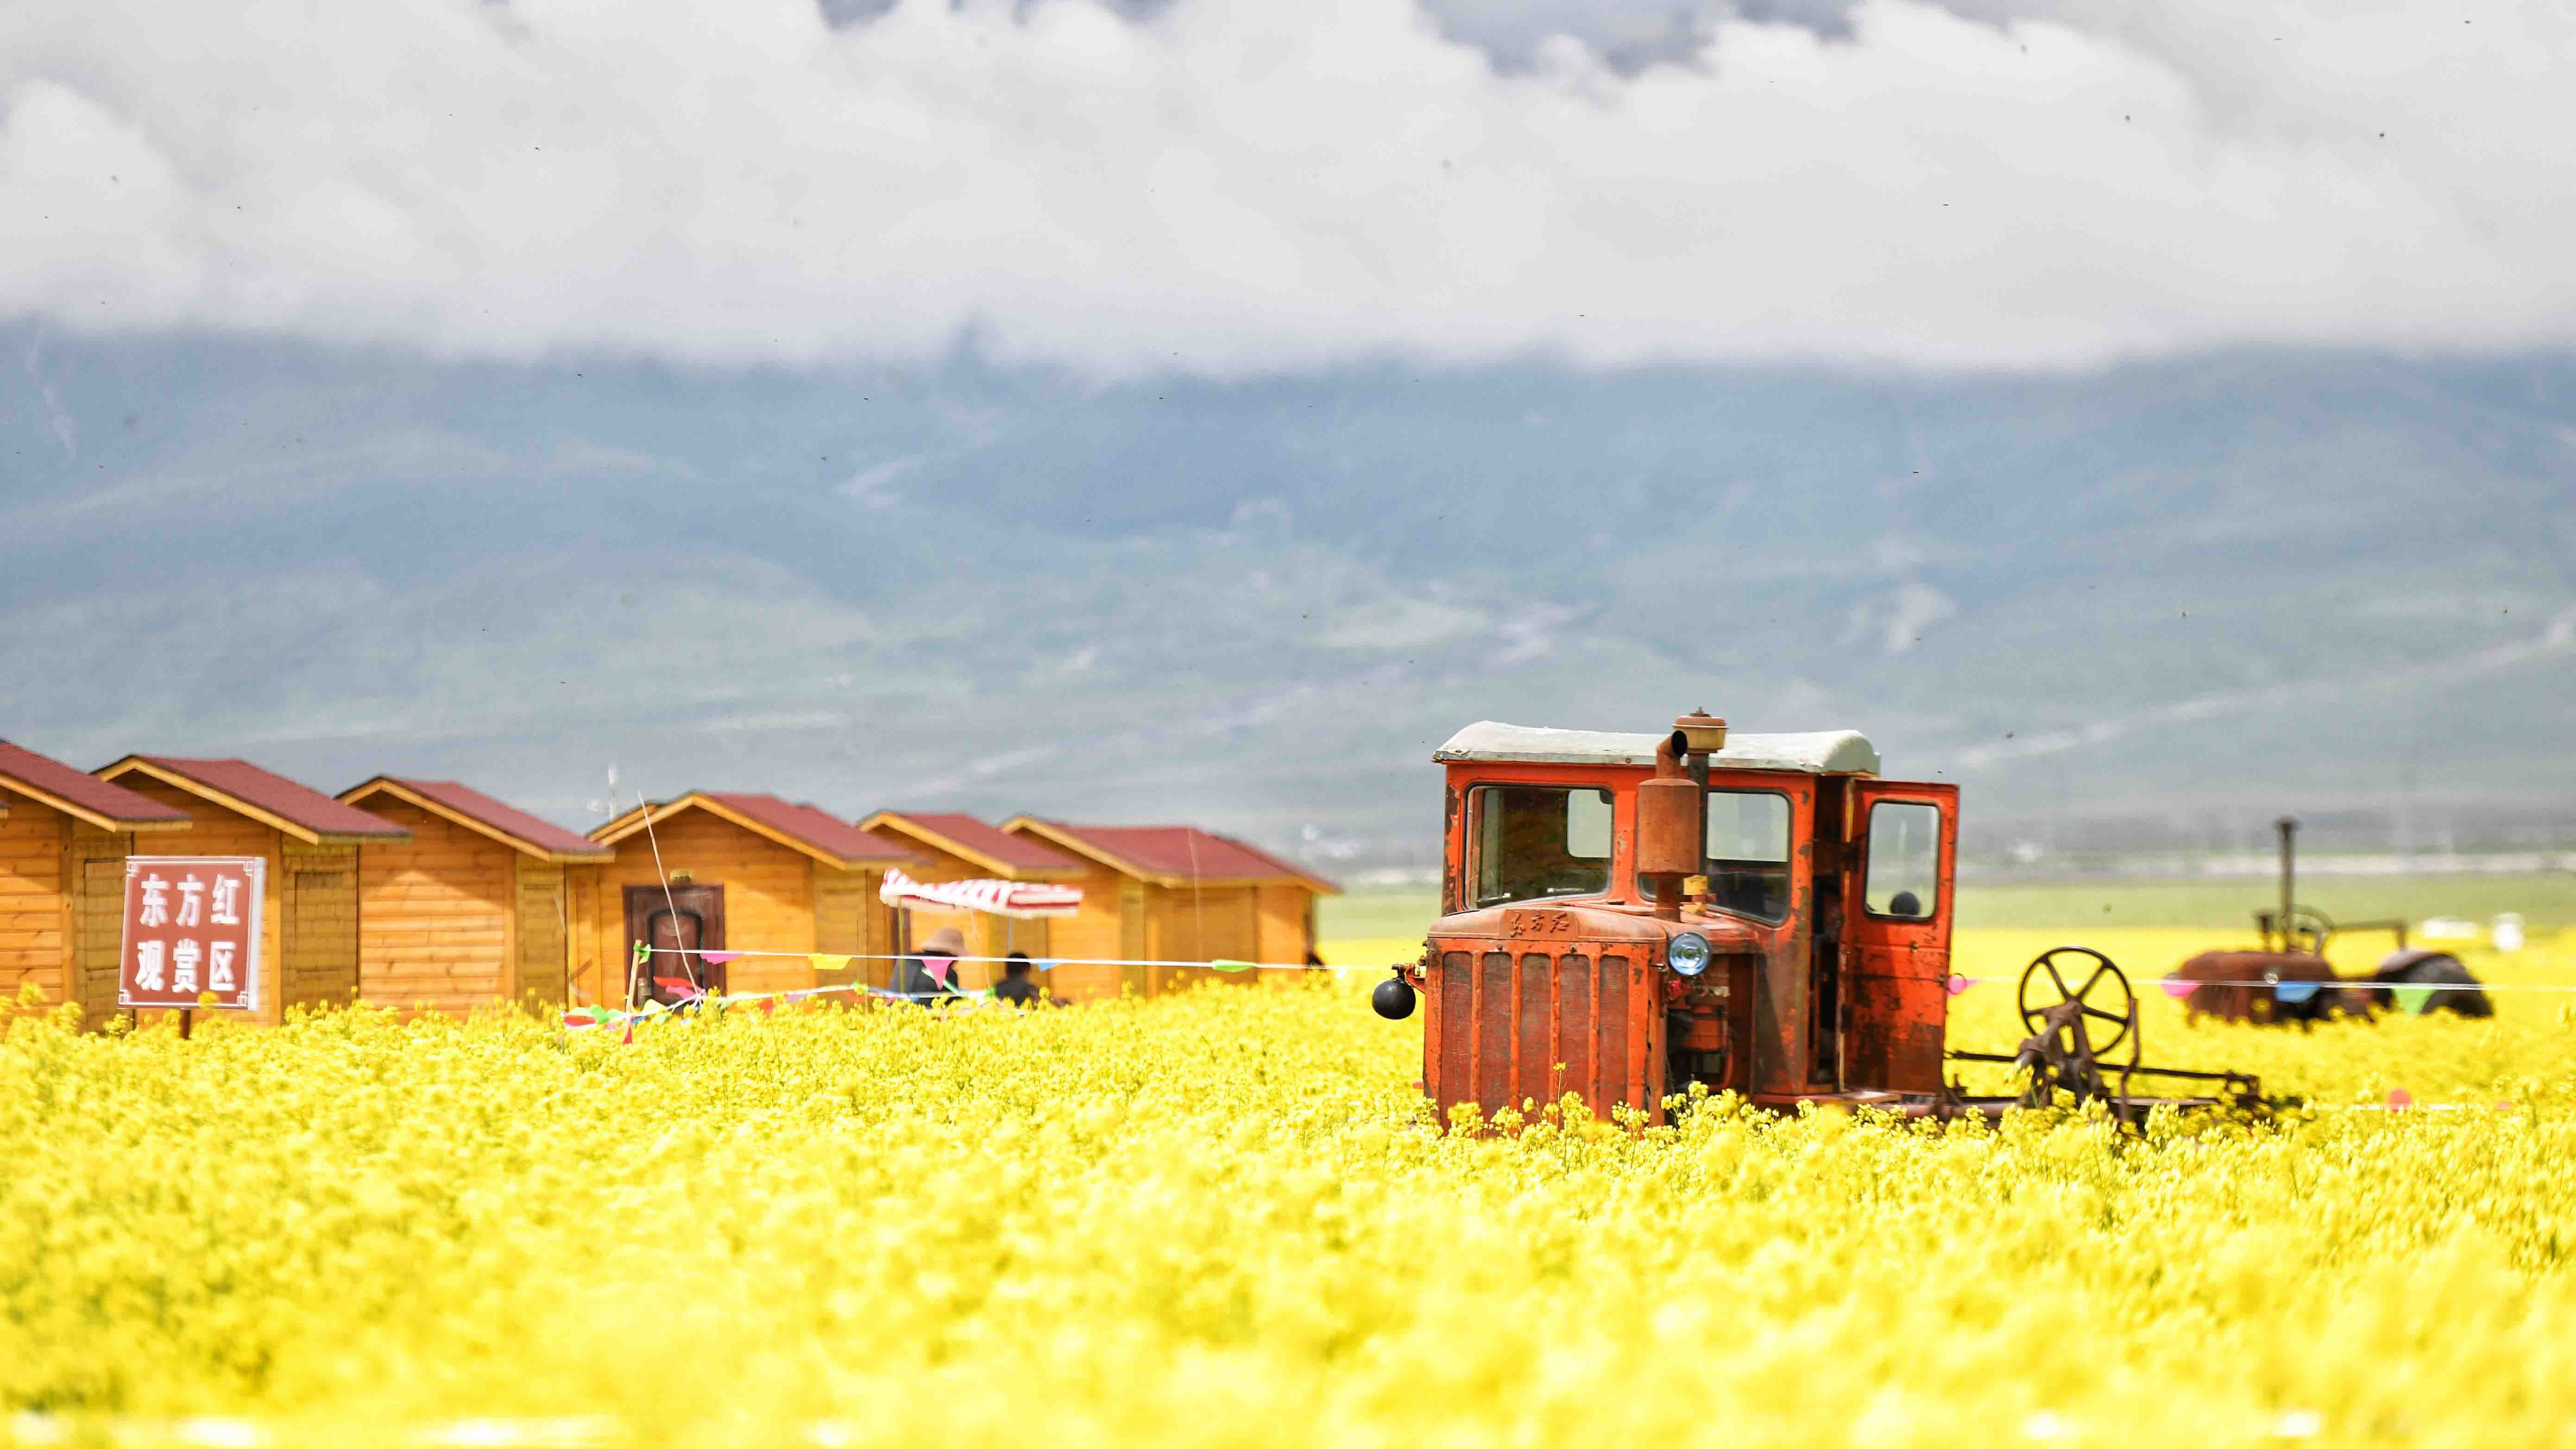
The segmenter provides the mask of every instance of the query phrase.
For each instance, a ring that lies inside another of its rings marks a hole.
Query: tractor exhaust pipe
[[[1637,820],[1637,872],[1652,886],[1657,919],[1679,921],[1683,880],[1703,870],[1702,779],[1706,754],[1724,746],[1725,721],[1700,713],[1677,719],[1675,728],[1657,745],[1654,777],[1639,784]]]
[[[2280,883],[2280,898],[2278,924],[2280,933],[2280,950],[2286,953],[2293,950],[2292,919],[2295,902],[2294,876],[2295,838],[2300,823],[2294,818],[2284,816],[2275,822],[2279,837]]]

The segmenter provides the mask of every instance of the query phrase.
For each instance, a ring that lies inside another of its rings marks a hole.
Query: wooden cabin
[[[409,839],[363,844],[358,853],[360,921],[358,975],[359,998],[372,1005],[401,1009],[425,1008],[460,1017],[480,1007],[509,1003],[559,1009],[568,1001],[569,943],[566,866],[613,862],[614,851],[456,782],[380,775],[340,793],[339,800],[409,831]]]
[[[1055,949],[1064,956],[1159,962],[1224,959],[1290,966],[1307,962],[1316,945],[1316,902],[1340,887],[1236,839],[1186,826],[1101,826],[1072,824],[1023,815],[1004,823],[1003,832],[1080,858],[1084,901],[1078,917],[1055,922]],[[1295,980],[1279,973],[1224,973],[1193,967],[1062,965],[1050,971],[1052,991],[1071,1000],[1117,995],[1128,990],[1150,995],[1185,981],[1208,979],[1240,983]]]
[[[185,832],[192,823],[188,814],[8,742],[0,741],[0,1000],[14,1002],[23,984],[37,985],[49,1007],[79,999],[91,1024],[102,1023],[113,1008],[121,929],[124,860],[137,834]],[[104,1005],[94,1003],[97,983],[104,980]]]
[[[697,791],[630,811],[593,831],[590,839],[612,852],[608,862],[570,866],[573,1002],[623,1006],[628,1000],[633,944],[647,940],[664,949],[745,952],[730,962],[700,963],[710,984],[737,994],[856,983],[883,985],[893,979],[890,959],[858,959],[844,966],[810,960],[807,956],[889,957],[895,948],[895,915],[877,897],[888,865],[912,865],[911,855],[814,807],[763,794]],[[681,962],[657,956],[655,974],[681,975]]]
[[[253,1019],[275,1025],[292,1006],[349,1005],[358,998],[361,915],[358,858],[361,847],[409,840],[407,829],[242,760],[131,755],[96,772],[96,776],[189,816],[193,824],[183,833],[136,835],[127,853],[134,856],[256,856],[266,861],[259,950],[264,983]],[[118,950],[113,944],[104,952],[103,997],[112,1011]],[[89,1005],[103,984],[91,977],[97,961],[83,949],[83,1004]],[[122,862],[108,920],[121,926]],[[136,1012],[147,1020],[163,1012]]]
[[[1085,863],[1038,840],[1010,834],[964,813],[879,811],[859,821],[859,828],[922,859],[920,864],[903,868],[916,881],[939,882],[981,879],[1078,884],[1088,871]],[[966,940],[970,956],[1001,958],[1016,950],[1038,959],[1067,949],[1056,941],[1055,929],[1071,923],[1063,919],[1022,919],[968,911],[942,911],[913,907],[904,912],[907,948],[945,926],[958,929]],[[986,987],[1001,976],[1000,967],[990,960],[962,962],[956,971],[959,987],[970,990]],[[1042,983],[1061,996],[1063,982]]]

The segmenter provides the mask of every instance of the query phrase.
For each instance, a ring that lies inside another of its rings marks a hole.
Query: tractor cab
[[[1471,1101],[1484,1113],[1576,1093],[1601,1117],[1624,1105],[1660,1121],[1664,1097],[1697,1082],[1775,1106],[1827,1099],[1895,1106],[1941,1092],[1957,806],[1955,786],[1879,780],[1879,754],[1856,732],[1731,735],[1722,719],[1690,714],[1665,733],[1607,733],[1480,722],[1457,732],[1433,757],[1447,769],[1444,910],[1419,962],[1398,975],[1425,997],[1425,1088],[1443,1110]]]

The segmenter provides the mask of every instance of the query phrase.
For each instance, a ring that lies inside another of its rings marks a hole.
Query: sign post
[[[116,1002],[123,1008],[179,1010],[183,1037],[189,1032],[197,1007],[252,1012],[258,1009],[263,976],[261,925],[266,860],[259,857],[128,857],[124,880],[123,931]]]

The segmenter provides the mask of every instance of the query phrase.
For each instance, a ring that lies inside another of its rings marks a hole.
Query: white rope
[[[1196,832],[1194,828],[1184,826],[1184,836],[1190,858],[1193,899],[1194,947],[1201,951],[1205,950],[1204,915],[1201,876],[1195,842]]]
[[[1054,957],[1030,962],[1039,969],[1065,965],[1200,967],[1219,970],[1230,969],[1329,971],[1353,969],[1384,969],[1379,967],[1310,966],[1303,963],[1264,963],[1216,958],[1208,960],[1178,960]],[[901,961],[923,955],[919,951],[891,954],[734,950],[715,952],[730,958],[754,956],[806,960],[819,956],[838,961]],[[1005,956],[961,955],[941,958],[960,962],[1001,963],[1011,959]],[[679,948],[647,947],[650,954],[675,954]]]
[[[679,935],[678,918],[675,897],[658,848],[658,838],[654,828],[653,807],[639,789],[638,797],[650,846],[664,895],[675,941]],[[639,986],[650,995],[650,986],[640,973],[630,981],[628,1001],[631,1009]],[[703,992],[706,985],[702,973],[692,967],[689,978],[692,986]],[[683,959],[684,968],[689,967],[686,950],[675,950]],[[646,945],[648,952],[652,951],[649,940],[651,929],[648,921]],[[701,939],[704,933],[701,921]]]
[[[2502,1102],[2492,1103],[2410,1103],[2402,1104],[2380,1103],[2327,1103],[2307,1102],[2289,1110],[2344,1111],[2374,1111],[2390,1113],[2423,1111],[2428,1112],[2455,1111],[2517,1111],[2521,1104]]]
[[[1031,964],[1043,968],[1066,965],[1156,966],[1312,971],[1377,970],[1380,966],[1343,966],[1241,961],[1104,958],[1052,957]],[[2320,988],[2486,992],[2523,991],[2558,993],[2576,992],[2576,985],[2505,983],[2478,984],[2382,982],[2348,979],[2315,983]],[[806,960],[818,955],[839,961],[900,961],[922,954],[918,951],[887,954],[751,950],[717,951],[728,958],[763,957]],[[2296,982],[2252,981],[2194,982],[2194,986],[2234,986],[2261,987],[2308,984]],[[2017,977],[1972,977],[1961,975],[1951,978],[1969,985],[2010,982]],[[949,958],[960,962],[1005,963],[1008,956],[963,955]],[[686,954],[679,948],[647,947],[650,954]]]
[[[2194,981],[2187,983],[2195,989],[2206,986],[2267,988],[2313,986],[2319,989],[2398,990],[2489,992],[2501,991],[2576,992],[2576,985],[2505,983],[2418,983],[2402,981],[2382,981],[2365,978],[2338,978],[2318,981]],[[1959,975],[1951,978],[1969,985],[2000,983],[2019,979],[2015,977],[1973,977]],[[2162,988],[2171,978],[2153,978],[2146,983]]]

